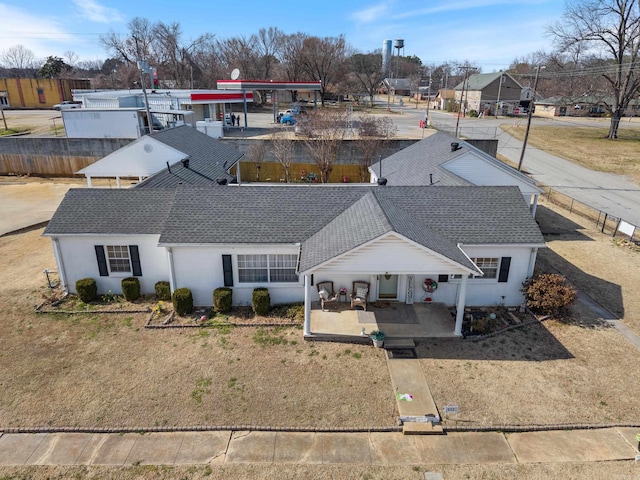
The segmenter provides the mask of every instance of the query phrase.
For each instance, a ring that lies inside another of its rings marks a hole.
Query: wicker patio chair
[[[368,282],[360,281],[354,281],[352,285],[353,287],[351,295],[351,308],[363,307],[366,311],[370,285]]]
[[[324,311],[326,305],[338,302],[339,296],[334,290],[332,281],[324,281],[316,283],[317,287],[322,311]]]

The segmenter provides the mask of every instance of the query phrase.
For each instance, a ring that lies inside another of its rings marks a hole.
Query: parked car
[[[292,114],[288,114],[280,117],[280,122],[281,124],[290,125],[295,125],[296,121],[293,115]]]
[[[72,109],[81,108],[81,104],[77,102],[71,101],[64,101],[60,103],[53,106],[53,110],[54,109],[58,111]]]

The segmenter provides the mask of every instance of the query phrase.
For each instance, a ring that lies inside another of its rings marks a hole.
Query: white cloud
[[[73,0],[76,6],[79,10],[82,17],[92,22],[109,24],[108,23],[121,21],[124,19],[123,15],[115,9],[101,5],[94,0]]]
[[[70,43],[74,40],[74,36],[64,30],[53,20],[48,17],[41,17],[4,3],[0,3],[0,18],[4,19],[0,35],[0,51],[19,44],[33,51],[37,58],[57,54],[54,50],[56,45]]]
[[[370,23],[375,22],[384,18],[388,13],[390,9],[390,2],[383,2],[365,9],[354,12],[350,15],[353,20],[360,23]]]

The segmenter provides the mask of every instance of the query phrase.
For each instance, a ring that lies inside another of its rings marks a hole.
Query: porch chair
[[[325,305],[338,302],[339,296],[334,290],[332,281],[324,281],[316,283],[317,287],[322,311],[326,310],[325,309]]]
[[[364,308],[364,310],[367,310],[367,304],[370,285],[368,282],[360,281],[354,281],[352,285],[353,286],[351,296],[351,310],[359,306]]]

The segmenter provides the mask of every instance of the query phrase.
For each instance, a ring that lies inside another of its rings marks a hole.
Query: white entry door
[[[398,275],[384,274],[380,274],[378,282],[378,299],[398,299]]]

